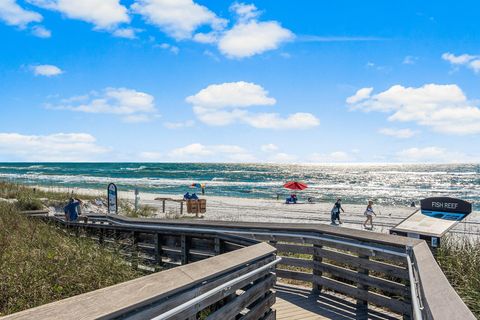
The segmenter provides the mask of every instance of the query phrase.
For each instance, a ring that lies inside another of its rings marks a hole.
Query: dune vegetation
[[[435,256],[438,263],[451,284],[476,317],[480,319],[480,242],[479,238],[469,239],[466,238],[458,239],[450,237],[446,237],[442,239],[441,247],[436,250]]]
[[[69,236],[61,229],[35,218],[28,217],[20,213],[19,209],[33,209],[32,203],[36,203],[36,198],[22,195],[26,200],[27,206],[10,203],[0,200],[0,316],[30,308],[132,279],[142,275],[137,271],[133,270],[118,254],[97,245],[94,241],[84,238],[77,238]]]

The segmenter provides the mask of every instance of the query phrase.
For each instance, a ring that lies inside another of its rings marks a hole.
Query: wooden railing
[[[275,295],[272,289],[277,279],[273,272],[276,261],[275,248],[265,243],[232,235],[196,231],[191,228],[154,230],[140,226],[122,226],[103,223],[66,223],[62,220],[45,216],[44,219],[66,227],[68,232],[73,235],[92,238],[104,245],[116,246],[122,252],[133,267],[151,271],[173,267],[173,268],[109,287],[76,296],[13,314],[1,319],[113,319],[117,318],[146,319],[194,319],[201,317],[208,319],[275,319],[275,314],[271,307],[275,302]],[[176,307],[175,312],[170,311]]]
[[[411,249],[411,254],[414,265],[414,269],[418,283],[417,285],[420,297],[422,312],[425,319],[459,319],[472,320],[476,319],[472,313],[465,305],[462,300],[451,286],[435,260],[427,244],[423,241]]]
[[[403,237],[322,225],[305,226],[304,224],[290,224],[198,221],[160,221],[156,219],[132,219],[113,216],[108,218],[111,223],[120,223],[132,225],[147,225],[151,228],[173,227],[177,228],[192,227],[203,230],[211,230],[223,234],[234,234],[268,242],[278,250],[278,255],[282,257],[275,273],[282,281],[311,284],[313,291],[332,290],[357,299],[357,309],[367,311],[368,304],[373,304],[410,318],[437,319],[476,319],[450,285],[438,266],[424,241]],[[407,255],[414,262],[409,266]],[[411,284],[416,294],[412,295]],[[413,277],[409,276],[409,267]],[[417,302],[412,305],[412,298]]]

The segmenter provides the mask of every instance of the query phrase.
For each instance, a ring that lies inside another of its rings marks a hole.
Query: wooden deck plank
[[[342,295],[326,292],[319,295],[315,295],[311,293],[311,289],[299,286],[282,284],[279,284],[275,287],[276,291],[276,304],[272,307],[276,310],[277,320],[312,320],[335,319],[347,320],[348,319],[357,319],[358,317],[355,305],[355,300]],[[369,306],[369,318],[376,319],[398,319],[402,317],[378,308],[374,308]]]

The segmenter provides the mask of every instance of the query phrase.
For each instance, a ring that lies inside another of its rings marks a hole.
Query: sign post
[[[117,188],[115,184],[114,183],[110,183],[107,188],[107,194],[108,210],[108,214],[116,214],[118,213],[117,192]]]

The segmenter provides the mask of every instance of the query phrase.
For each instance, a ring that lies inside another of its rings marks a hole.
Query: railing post
[[[157,271],[161,270],[162,262],[162,238],[160,234],[159,233],[155,233],[154,235],[155,255],[155,271]]]
[[[105,229],[102,228],[98,229],[98,242],[99,244],[103,244],[104,242],[104,230]]]
[[[189,241],[188,237],[184,234],[182,234],[181,237],[181,264],[183,265],[188,264],[189,260],[188,258],[189,252]]]
[[[220,255],[222,252],[222,245],[221,240],[218,236],[214,238],[214,249],[215,255]]]
[[[367,317],[368,313],[368,302],[367,300],[357,299],[356,305],[357,311],[357,316],[363,317],[363,316]],[[368,286],[360,283],[357,283],[357,287],[358,289],[363,291],[364,293],[365,299],[367,295],[369,288]],[[368,276],[369,272],[369,270],[365,268],[358,267],[357,269],[357,273],[361,274],[366,275]],[[366,255],[359,254],[359,259],[364,259],[368,260],[370,256]]]
[[[132,267],[133,269],[137,269],[138,267],[138,251],[139,233],[135,231],[133,231],[132,234],[132,249],[131,258]]]
[[[322,286],[318,284],[317,279],[322,277],[322,271],[318,268],[318,264],[322,263],[322,257],[318,249],[322,249],[321,245],[314,244],[313,247],[313,274],[312,289],[312,293],[316,294],[320,294],[322,289]]]

